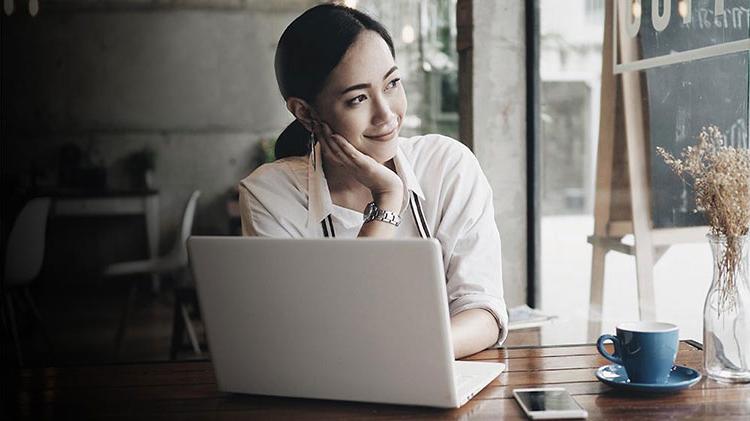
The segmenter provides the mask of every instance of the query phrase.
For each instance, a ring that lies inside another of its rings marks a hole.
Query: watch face
[[[372,217],[375,213],[377,208],[376,207],[375,202],[370,202],[365,209],[364,214],[364,219],[367,220]]]

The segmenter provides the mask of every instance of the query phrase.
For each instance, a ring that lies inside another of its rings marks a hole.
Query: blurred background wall
[[[107,188],[124,189],[132,188],[125,162],[128,155],[146,147],[155,153],[154,186],[160,190],[162,243],[167,245],[174,234],[184,201],[194,187],[203,190],[195,232],[227,234],[225,202],[230,188],[256,166],[259,139],[275,137],[290,119],[276,85],[272,64],[276,43],[285,25],[315,1],[221,1],[152,2],[135,0],[131,1],[94,2],[76,1],[47,3],[35,18],[21,12],[3,19],[2,55],[3,67],[3,116],[6,172],[20,189],[57,185],[60,147],[68,142],[78,146],[93,165],[105,167]]]

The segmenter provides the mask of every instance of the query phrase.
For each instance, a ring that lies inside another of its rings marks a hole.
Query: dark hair
[[[275,72],[280,91],[285,100],[290,97],[298,97],[312,104],[322,89],[331,71],[336,67],[362,30],[371,30],[377,32],[385,41],[395,59],[395,53],[392,39],[385,27],[366,14],[355,9],[333,4],[324,4],[310,8],[292,22],[284,31],[279,41],[275,57]],[[310,132],[296,119],[280,134],[275,146],[275,155],[276,159],[292,156],[304,156],[310,152],[309,140]]]

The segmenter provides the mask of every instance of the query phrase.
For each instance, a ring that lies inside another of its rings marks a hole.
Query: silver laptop
[[[265,395],[459,408],[501,373],[505,366],[500,363],[455,361],[452,349],[444,272],[439,243],[433,239],[380,240],[376,239],[270,239],[239,237],[193,237],[187,242],[219,389],[223,391]]]

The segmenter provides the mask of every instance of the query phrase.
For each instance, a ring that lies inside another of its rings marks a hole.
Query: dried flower
[[[724,136],[716,126],[701,129],[696,147],[688,146],[681,153],[678,159],[660,147],[656,148],[658,153],[678,176],[693,187],[696,200],[696,208],[706,216],[712,235],[726,239],[727,245],[724,254],[718,263],[719,270],[720,308],[733,308],[736,289],[735,276],[740,268],[742,249],[741,236],[747,235],[750,227],[750,150],[726,146],[724,142]]]

